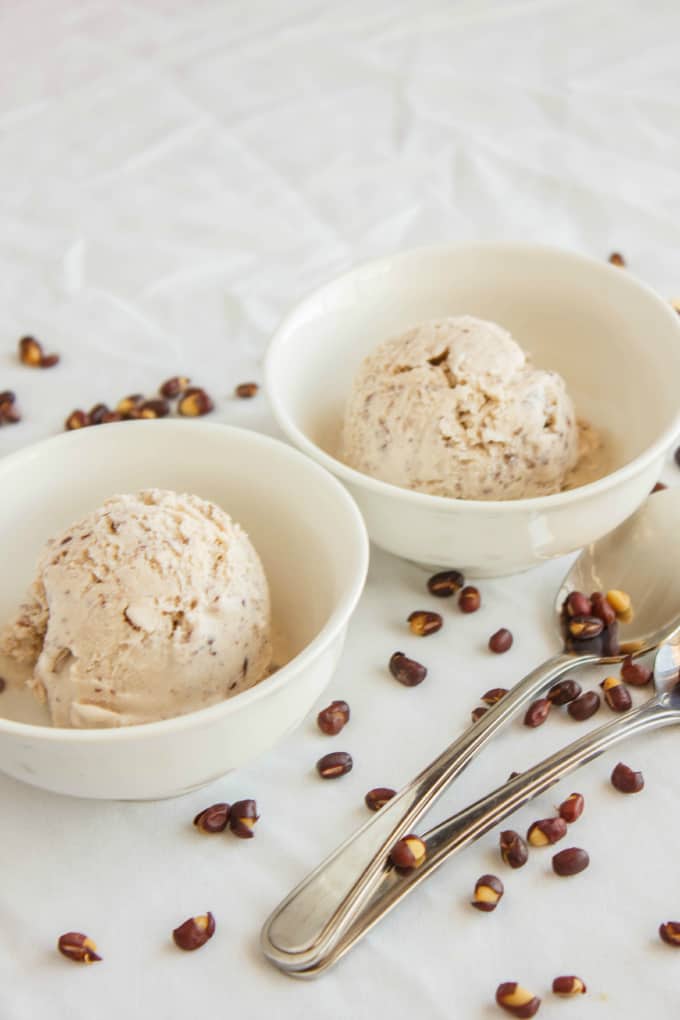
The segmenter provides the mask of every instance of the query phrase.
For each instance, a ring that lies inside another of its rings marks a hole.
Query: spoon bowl
[[[680,555],[674,545],[680,513],[680,489],[669,489],[652,494],[635,514],[603,538],[585,548],[575,561],[557,593],[555,607],[558,628],[563,603],[571,591],[581,591],[588,594],[594,591],[623,590],[631,596],[634,613],[632,622],[621,626],[619,637],[623,647],[621,656],[597,656],[602,663],[619,661],[629,651],[635,655],[641,655],[659,646],[675,628],[680,617]]]

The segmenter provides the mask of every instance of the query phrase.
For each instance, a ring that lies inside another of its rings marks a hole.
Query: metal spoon
[[[314,977],[335,963],[405,896],[452,855],[480,837],[529,800],[537,796],[570,772],[593,759],[624,738],[654,728],[680,723],[680,686],[678,682],[680,663],[680,630],[658,648],[654,668],[654,682],[656,694],[638,708],[586,734],[452,817],[441,823],[422,836],[427,848],[425,861],[418,870],[402,874],[390,866],[382,873],[380,883],[351,926],[314,965],[303,970],[288,970],[293,977]]]
[[[565,673],[585,665],[616,662],[623,658],[560,652],[530,673],[333,853],[282,901],[266,922],[260,939],[264,953],[274,964],[286,970],[306,969],[325,956],[369,899],[385,871],[388,852],[395,841],[408,832],[442,792],[499,729],[523,706],[551,687]],[[609,535],[582,551],[558,591],[555,603],[555,631],[559,633],[559,612],[568,591],[622,589],[630,593],[637,613],[626,640],[635,644],[637,656],[657,647],[680,623],[680,570],[673,553],[680,505],[680,489],[656,493],[641,509]]]

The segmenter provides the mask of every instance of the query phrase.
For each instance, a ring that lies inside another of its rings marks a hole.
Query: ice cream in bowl
[[[348,621],[361,592],[367,567],[367,540],[361,516],[340,483],[289,446],[252,432],[209,423],[130,422],[67,434],[6,457],[0,464],[6,496],[0,514],[5,543],[6,583],[0,596],[0,771],[60,793],[103,798],[149,798],[170,796],[206,783],[266,750],[301,720],[329,680],[340,653]]]
[[[217,504],[193,495],[149,488],[133,494],[115,495],[47,543],[39,562],[36,577],[15,616],[0,634],[0,651],[17,664],[29,667],[25,683],[40,703],[46,703],[52,725],[60,727],[105,728],[156,722],[219,703],[257,685],[272,669],[272,627],[269,588],[264,567],[247,533]]]
[[[626,271],[578,255],[531,244],[463,244],[412,251],[366,264],[320,288],[293,309],[276,332],[269,349],[266,370],[268,391],[278,421],[292,442],[342,479],[357,500],[374,542],[392,552],[432,567],[453,566],[472,576],[507,575],[588,544],[616,526],[638,507],[658,478],[664,455],[680,429],[680,406],[672,380],[680,369],[680,323],[672,307]]]

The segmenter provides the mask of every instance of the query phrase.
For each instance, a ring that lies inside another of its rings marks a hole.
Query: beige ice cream
[[[269,592],[263,567],[246,533],[218,507],[195,496],[150,489],[134,495],[117,495],[49,543],[38,565],[37,576],[25,604],[0,641],[1,650],[34,669],[28,683],[39,698],[46,699],[55,727],[113,727],[174,717],[218,702],[256,684],[267,672],[271,660]]]
[[[557,492],[566,486],[580,455],[580,432],[574,408],[560,375],[534,367],[518,343],[499,325],[468,316],[432,320],[378,346],[363,362],[355,378],[345,413],[341,455],[346,463],[364,473],[399,486],[445,497],[490,500],[530,497]],[[592,431],[588,433],[589,446],[593,440]]]

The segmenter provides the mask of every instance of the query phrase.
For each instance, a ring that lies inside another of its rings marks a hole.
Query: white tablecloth
[[[0,387],[17,390],[23,423],[0,429],[0,453],[57,432],[70,409],[153,387],[179,370],[211,388],[222,421],[276,432],[264,395],[245,403],[230,398],[234,383],[258,377],[266,340],[287,306],[307,289],[358,260],[409,245],[462,238],[522,238],[554,243],[602,257],[620,248],[634,271],[671,298],[680,291],[679,9],[673,0],[506,0],[353,0],[335,5],[312,0],[139,0],[6,0],[0,6]],[[677,736],[659,732],[601,760],[519,813],[517,827],[550,812],[561,794],[581,789],[588,806],[570,841],[590,849],[592,867],[577,879],[555,880],[546,850],[517,873],[501,866],[492,833],[433,877],[337,968],[315,983],[296,983],[274,971],[260,956],[256,939],[263,919],[292,885],[364,818],[363,793],[373,785],[400,785],[461,729],[482,690],[517,679],[552,649],[548,608],[565,563],[483,586],[484,609],[470,618],[446,606],[446,628],[428,640],[409,637],[403,620],[423,599],[424,571],[375,551],[366,591],[328,697],[347,697],[353,718],[342,736],[330,741],[309,721],[267,757],[202,791],[175,801],[144,804],[97,803],[60,798],[0,777],[0,1016],[3,1020],[221,1017],[344,1020],[373,1017],[482,1018],[499,1015],[492,1001],[497,982],[518,979],[545,997],[540,1016],[666,1018],[677,1012],[677,958],[655,936],[659,921],[680,918]],[[566,741],[576,725],[560,718],[534,733],[515,724],[474,764],[436,810],[439,817]],[[262,815],[254,841],[200,838],[190,826],[194,812],[214,801],[256,796]],[[169,940],[174,925],[209,908],[217,918],[217,934],[200,953],[182,955]],[[81,969],[56,955],[55,937],[72,928],[96,938],[105,962]],[[63,356],[59,369],[34,373],[15,364],[14,342],[29,331]],[[397,647],[427,661],[431,675],[419,689],[400,688],[387,674],[386,661]],[[503,875],[507,895],[494,915],[479,914],[466,905],[476,877],[489,870]],[[644,770],[648,786],[639,797],[623,798],[608,787],[608,774],[619,757]],[[332,746],[353,752],[355,771],[333,784],[317,780],[313,762]],[[550,982],[559,973],[582,975],[590,993],[576,1004],[551,1002]],[[515,648],[503,658],[488,655],[485,639],[502,624],[516,632]]]

